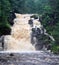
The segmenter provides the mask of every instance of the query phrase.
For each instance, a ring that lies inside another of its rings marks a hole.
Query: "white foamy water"
[[[5,41],[4,39],[5,45],[5,50],[10,51],[35,51],[35,47],[31,44],[30,37],[31,29],[29,23],[28,25],[28,20],[30,20],[30,14],[26,14],[22,15],[20,14],[16,14],[16,19],[14,21],[14,25],[10,28],[12,29],[11,34],[12,35],[9,35],[5,36]]]
[[[31,29],[37,27],[38,29],[39,27],[42,33],[43,31],[43,30],[41,30],[42,25],[41,24],[38,20],[39,19],[33,19],[33,27],[31,27],[28,23],[30,19],[30,16],[34,14],[16,14],[15,12],[16,18],[14,20],[14,24],[11,28],[11,35],[6,35],[4,41],[4,50],[7,51],[35,51],[35,45],[36,44],[32,45],[31,40],[31,33],[32,33]],[[52,41],[55,41],[53,37],[54,36],[52,36],[47,33],[46,34],[46,30],[44,30],[44,33],[46,36],[50,37]],[[39,42],[40,42],[40,41],[39,40]]]

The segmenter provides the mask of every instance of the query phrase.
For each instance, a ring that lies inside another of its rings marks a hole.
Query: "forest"
[[[53,36],[56,41],[54,42],[48,41],[48,43],[52,44],[52,46],[51,50],[55,53],[59,53],[59,0],[0,0],[0,36],[8,34],[11,34],[9,33],[10,31],[10,26],[11,26],[8,21],[8,18],[10,14],[10,11],[14,11],[15,13],[26,14],[38,14],[40,18],[40,20],[43,25],[46,29],[49,34]]]

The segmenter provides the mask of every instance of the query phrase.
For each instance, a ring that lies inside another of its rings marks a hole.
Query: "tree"
[[[0,0],[0,36],[5,34],[10,34],[11,29],[10,28],[8,23],[8,21],[7,22],[8,14],[9,14],[9,12],[11,10],[10,3],[9,3],[9,0]],[[8,32],[9,31],[9,32]],[[8,32],[8,33],[7,32]]]

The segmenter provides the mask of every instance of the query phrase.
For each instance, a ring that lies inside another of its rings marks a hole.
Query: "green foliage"
[[[52,50],[55,54],[59,54],[59,46],[55,44],[52,46]]]
[[[10,27],[7,20],[9,12],[11,9],[10,5],[9,0],[0,0],[0,37],[2,34],[3,36],[5,32],[6,34],[6,30],[9,29],[10,29]]]
[[[58,9],[59,5],[59,0],[49,0],[49,2],[48,6],[45,6],[44,10],[45,10],[43,15],[42,16],[42,23],[47,30],[48,33],[54,37],[56,41],[55,41],[53,45],[51,42],[52,46],[52,50],[54,53],[58,53],[59,51],[59,7]]]

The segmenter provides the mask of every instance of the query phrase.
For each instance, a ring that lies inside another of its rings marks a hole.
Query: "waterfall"
[[[37,35],[37,32],[39,34],[39,37],[40,35],[43,35],[43,34],[47,36],[53,41],[55,41],[55,39],[53,38],[53,36],[50,35],[46,32],[46,29],[43,26],[39,20],[39,16],[38,19],[31,18],[32,15],[34,15],[34,14],[17,14],[17,13],[14,14],[16,15],[16,18],[14,19],[14,25],[13,26],[11,26],[11,35],[5,35],[5,37],[4,37],[4,50],[7,50],[7,51],[35,51],[36,49],[38,47],[40,51],[42,48],[43,45],[42,43],[43,41],[39,40],[39,41],[37,40],[38,38],[37,39],[35,35]],[[32,19],[32,24],[33,24],[33,26],[30,26],[28,23],[30,19]],[[32,29],[34,29],[35,32],[33,33]],[[37,30],[37,29],[39,29]],[[41,36],[41,37],[43,37]],[[38,46],[36,47],[36,46]],[[33,33],[33,34],[32,33]],[[33,36],[34,35],[34,36]],[[34,37],[34,38],[33,38]]]
[[[11,28],[11,35],[9,35],[5,36],[5,41],[4,39],[5,46],[5,50],[14,51],[35,51],[35,47],[31,44],[30,39],[30,34],[31,32],[30,27],[28,23],[28,21],[30,18],[31,14],[16,14],[16,18],[14,20],[14,24]]]

